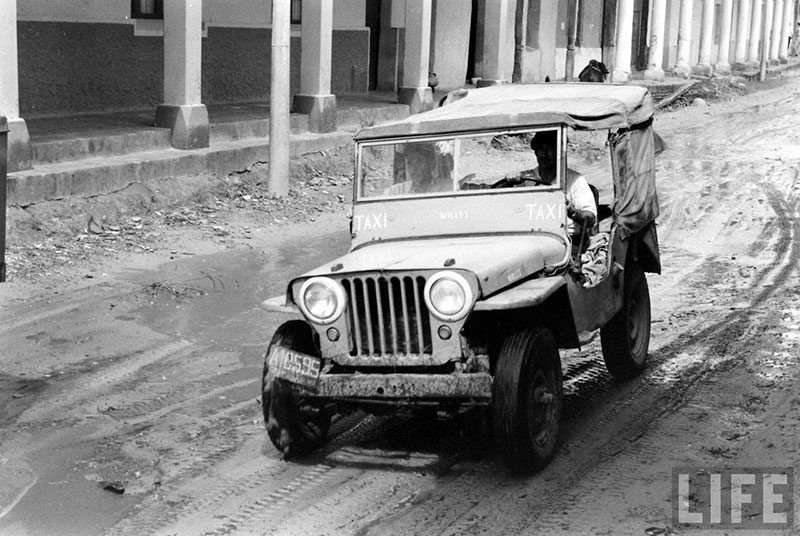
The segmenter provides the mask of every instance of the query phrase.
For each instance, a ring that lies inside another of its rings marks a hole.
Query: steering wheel
[[[518,186],[526,182],[532,182],[535,184],[542,184],[537,178],[529,177],[518,176],[516,177],[506,177],[498,181],[491,185],[490,189],[503,188],[508,188]]]

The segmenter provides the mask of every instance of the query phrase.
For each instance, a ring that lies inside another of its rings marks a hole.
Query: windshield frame
[[[393,137],[363,140],[357,140],[355,146],[355,165],[353,203],[358,204],[380,202],[390,202],[421,198],[484,195],[507,193],[511,188],[458,189],[458,183],[464,180],[469,174],[469,170],[461,170],[461,146],[462,140],[489,136],[493,137],[509,135],[534,134],[538,132],[555,130],[557,134],[556,151],[556,179],[549,185],[542,184],[527,186],[518,186],[513,189],[519,191],[546,191],[563,190],[566,176],[566,157],[564,150],[566,136],[565,131],[566,126],[562,124],[550,124],[506,129],[491,129],[441,133],[442,134],[408,137]],[[371,147],[379,147],[441,141],[453,141],[453,187],[450,191],[364,196],[362,190],[364,183],[362,172],[364,168],[364,151]],[[536,164],[536,157],[531,149],[532,163]]]

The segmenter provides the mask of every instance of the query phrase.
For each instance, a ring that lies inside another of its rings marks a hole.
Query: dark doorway
[[[477,27],[479,4],[479,0],[472,0],[472,6],[470,22],[468,53],[468,63],[466,71],[466,81],[470,81],[475,75],[476,52],[477,42]]]
[[[648,51],[647,27],[649,10],[649,0],[634,0],[634,7],[633,28],[632,43],[632,62],[631,69],[637,71],[646,70]]]
[[[366,26],[370,28],[369,51],[369,71],[368,90],[373,91],[377,89],[378,71],[379,45],[381,21],[381,1],[366,1]]]

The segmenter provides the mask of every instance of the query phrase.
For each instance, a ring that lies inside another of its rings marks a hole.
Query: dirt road
[[[275,328],[287,318],[259,309],[260,301],[281,293],[288,278],[347,249],[345,205],[336,199],[349,188],[345,179],[318,173],[312,201],[296,198],[296,206],[306,207],[287,220],[276,218],[266,205],[248,209],[252,194],[240,191],[235,204],[204,197],[183,210],[124,214],[78,247],[60,234],[41,245],[67,259],[57,264],[14,252],[47,277],[18,277],[0,288],[0,533],[14,535],[270,534],[291,535],[541,534],[644,535],[697,533],[673,521],[672,474],[676,467],[797,467],[800,456],[797,428],[800,417],[800,218],[800,78],[792,77],[755,93],[658,114],[655,125],[670,147],[658,160],[663,275],[650,277],[653,329],[648,367],[642,376],[625,384],[613,381],[603,367],[599,340],[578,351],[562,352],[566,399],[561,452],[545,470],[528,478],[511,477],[467,416],[448,418],[404,410],[377,416],[356,413],[341,417],[333,426],[330,443],[303,463],[282,461],[266,437],[258,403],[262,354]],[[186,223],[165,228],[154,223],[172,215]],[[692,496],[692,510],[707,511],[709,505]]]

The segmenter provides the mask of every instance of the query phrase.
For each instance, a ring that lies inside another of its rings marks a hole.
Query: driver
[[[594,195],[585,178],[578,172],[568,167],[566,181],[566,199],[568,222],[568,232],[573,238],[573,243],[577,244],[580,240],[582,229],[592,230],[597,218],[597,208]],[[531,141],[531,147],[535,154],[539,165],[525,174],[525,179],[548,185],[553,183],[557,174],[557,134],[555,130],[537,132]],[[589,233],[582,233],[587,239]]]

